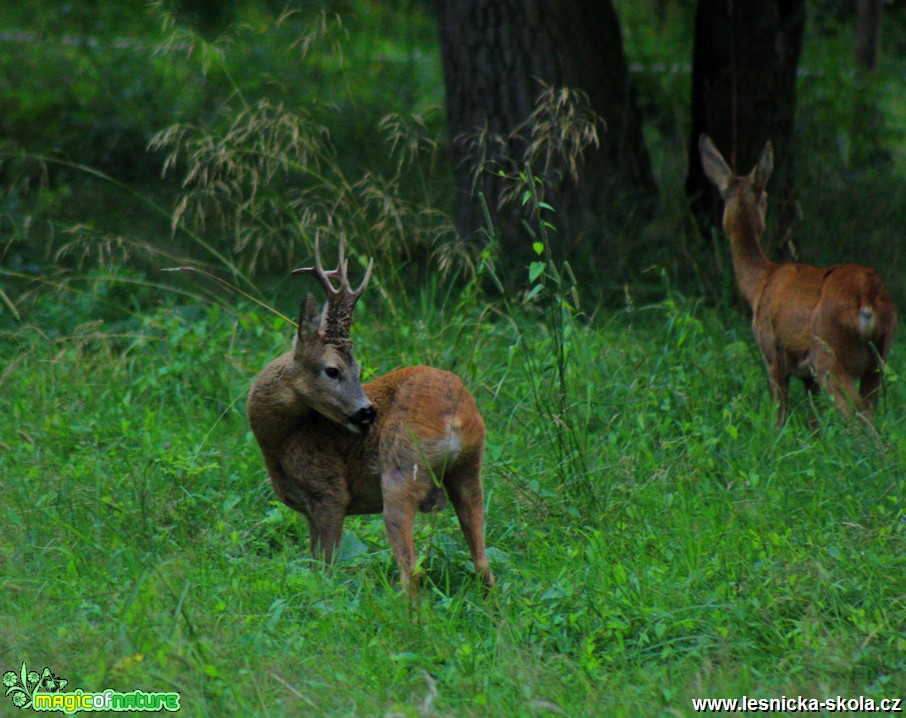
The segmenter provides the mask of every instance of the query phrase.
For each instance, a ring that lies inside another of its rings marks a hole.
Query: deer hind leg
[[[870,366],[863,374],[860,381],[859,390],[859,394],[865,406],[867,411],[872,412],[877,405],[880,391],[882,376],[882,369],[880,363],[873,359]]]
[[[883,376],[883,368],[890,346],[890,335],[884,335],[876,342],[869,346],[870,355],[868,367],[861,377],[859,389],[859,393],[868,409],[873,411],[877,404],[880,393]]]
[[[844,346],[845,342],[833,329],[820,325],[814,325],[812,329],[812,336],[810,354],[810,363],[814,370],[815,377],[820,384],[831,396],[838,410],[848,419],[852,416],[854,410],[865,415],[866,407],[855,387],[854,379],[843,365],[835,352],[834,346]]]
[[[493,586],[496,580],[487,560],[484,533],[484,498],[480,475],[481,463],[479,458],[462,466],[453,467],[445,474],[444,483],[448,494],[457,514],[460,525],[473,560],[477,576],[488,590]]]
[[[870,411],[856,389],[853,379],[835,359],[822,354],[822,359],[817,360],[815,365],[817,378],[820,383],[831,396],[837,408],[846,418],[850,418],[854,411],[870,421]]]

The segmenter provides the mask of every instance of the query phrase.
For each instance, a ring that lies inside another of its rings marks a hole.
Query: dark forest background
[[[585,297],[622,302],[628,287],[643,296],[660,293],[665,277],[677,287],[716,300],[735,293],[714,198],[693,151],[698,134],[706,130],[739,171],[748,171],[765,141],[772,139],[777,157],[765,243],[769,254],[820,264],[856,260],[881,266],[898,300],[903,300],[899,253],[906,221],[906,101],[903,96],[906,7],[903,2],[666,0],[599,2],[580,0],[301,2],[171,0],[127,10],[118,2],[17,2],[0,9],[0,265],[7,310],[25,299],[30,278],[107,267],[131,268],[141,273],[189,260],[249,287],[307,260],[315,233],[346,233],[358,250],[392,266],[403,284],[438,272],[451,281],[474,273],[483,260],[510,289],[524,287],[541,226],[553,259],[567,260]]]

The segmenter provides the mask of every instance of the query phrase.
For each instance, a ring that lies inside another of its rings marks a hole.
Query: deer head
[[[747,176],[737,176],[730,168],[707,134],[702,134],[699,143],[700,155],[704,172],[707,177],[718,190],[725,205],[723,220],[726,231],[732,236],[735,222],[743,222],[759,236],[764,232],[767,203],[767,193],[765,189],[773,169],[773,148],[770,140],[766,143],[755,166]]]
[[[353,356],[349,333],[354,307],[369,281],[373,265],[370,259],[363,282],[353,291],[347,278],[348,262],[345,257],[345,240],[341,237],[339,244],[339,258],[337,269],[325,271],[322,264],[318,238],[315,244],[315,266],[295,270],[292,274],[308,274],[316,277],[328,296],[323,310],[319,309],[316,301],[310,293],[302,306],[297,333],[294,342],[294,364],[300,375],[298,381],[294,383],[301,400],[311,408],[356,433],[364,433],[375,419],[376,411],[364,392],[360,382],[360,368]],[[333,279],[339,280],[339,287],[334,286]]]

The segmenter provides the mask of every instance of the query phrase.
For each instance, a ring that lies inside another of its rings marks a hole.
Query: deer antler
[[[322,265],[318,234],[315,238],[315,266],[296,269],[292,274],[308,274],[316,277],[327,294],[328,302],[324,323],[325,339],[329,341],[348,341],[353,309],[357,301],[363,292],[370,278],[373,267],[373,257],[369,261],[364,278],[356,290],[353,290],[348,280],[348,261],[345,256],[345,237],[341,235],[339,241],[339,249],[338,266],[335,270],[325,271]],[[333,278],[339,279],[339,287],[334,287]]]

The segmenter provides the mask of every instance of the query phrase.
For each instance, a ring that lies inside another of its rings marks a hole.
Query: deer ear
[[[773,168],[773,148],[770,139],[765,145],[762,151],[757,164],[753,172],[753,187],[759,191],[763,191],[771,175]]]
[[[323,318],[324,314],[313,295],[310,292],[303,303],[301,308],[296,337],[297,341],[305,341],[321,333]]]
[[[723,157],[717,149],[708,135],[703,133],[700,137],[699,144],[699,150],[703,169],[706,176],[723,196],[728,188],[733,174]]]

